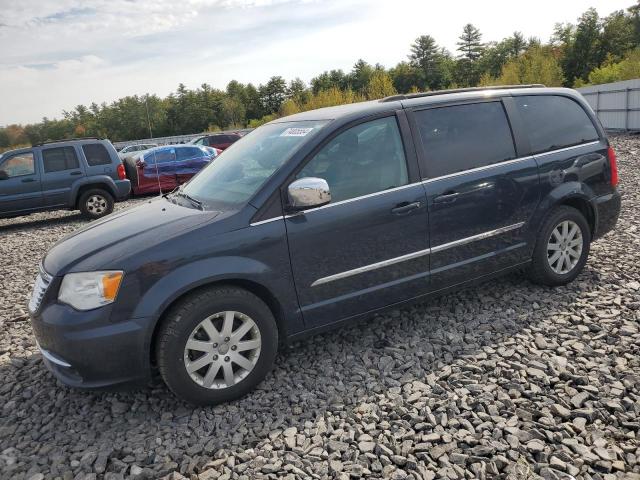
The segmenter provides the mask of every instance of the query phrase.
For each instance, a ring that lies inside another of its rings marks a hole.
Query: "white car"
[[[123,160],[128,156],[135,152],[138,152],[150,149],[159,146],[156,144],[133,144],[125,147],[119,151],[119,157]]]

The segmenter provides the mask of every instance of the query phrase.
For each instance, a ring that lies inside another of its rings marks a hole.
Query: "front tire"
[[[274,317],[268,306],[255,295],[243,289],[232,287],[214,287],[191,294],[169,310],[158,331],[156,343],[156,357],[161,376],[167,385],[178,397],[196,405],[211,405],[233,400],[245,395],[261,382],[273,366],[278,347],[278,331]]]
[[[114,198],[110,193],[102,189],[91,189],[83,193],[80,197],[78,202],[79,208],[83,216],[89,219],[97,219],[109,214],[113,211],[114,205]]]
[[[553,209],[546,218],[538,234],[529,273],[531,280],[535,283],[551,286],[564,285],[574,280],[582,270],[586,263],[590,248],[591,236],[590,228],[583,214],[577,209],[567,206],[560,206]]]

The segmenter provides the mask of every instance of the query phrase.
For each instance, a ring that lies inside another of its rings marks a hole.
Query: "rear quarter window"
[[[108,151],[102,144],[83,144],[82,147],[85,157],[89,166],[109,165],[112,161]]]
[[[486,102],[433,108],[414,112],[415,117],[427,161],[428,177],[433,178],[494,164],[515,158],[516,154],[510,127],[501,101]]]
[[[549,151],[593,141],[599,139],[597,131],[588,115],[578,103],[570,98],[556,95],[546,95],[544,96],[518,96],[514,97],[528,135],[533,154]]]

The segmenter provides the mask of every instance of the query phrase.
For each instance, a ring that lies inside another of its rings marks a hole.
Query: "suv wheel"
[[[111,194],[101,189],[91,189],[83,193],[80,197],[78,204],[83,216],[84,216],[90,219],[96,219],[106,215],[112,212],[114,207],[114,200]]]
[[[194,404],[211,405],[236,399],[246,394],[262,381],[273,365],[278,346],[278,331],[272,312],[259,298],[246,290],[230,287],[216,287],[192,294],[170,310],[159,329],[156,342],[157,363],[162,377],[169,388],[178,396]]]
[[[552,286],[564,285],[574,280],[581,271],[586,263],[590,247],[591,232],[586,220],[581,212],[574,208],[566,206],[561,206],[553,209],[545,221],[538,235],[530,269],[530,278],[536,283]]]

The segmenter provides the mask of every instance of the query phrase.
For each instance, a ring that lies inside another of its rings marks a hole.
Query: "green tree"
[[[587,80],[589,72],[602,64],[605,58],[601,43],[600,30],[601,32],[601,23],[597,11],[593,8],[586,11],[580,18],[575,30],[564,51],[564,58],[562,64],[566,85],[571,87],[577,79]]]
[[[481,74],[480,66],[478,61],[482,55],[484,50],[484,46],[481,41],[482,35],[476,27],[469,23],[463,27],[463,32],[457,43],[458,47],[457,49],[460,53],[456,66],[456,73],[455,78],[460,85],[467,86],[474,86],[478,84]]]
[[[389,72],[395,89],[401,93],[408,93],[413,88],[422,88],[423,82],[420,70],[408,62],[400,62],[393,68]]]
[[[588,78],[589,84],[600,84],[632,79],[636,78],[640,78],[640,48],[628,52],[621,61],[617,62],[611,61],[600,67],[595,69],[590,73]]]
[[[369,83],[370,79],[374,72],[374,68],[368,63],[362,59],[359,59],[354,66],[348,77],[352,89],[359,93],[364,94]]]
[[[636,46],[635,41],[635,32],[633,18],[621,10],[614,12],[605,18],[602,23],[601,46],[603,57],[612,57],[617,60],[623,59],[624,54]]]
[[[326,71],[311,79],[311,88],[313,93],[316,94],[322,90],[328,90],[332,88],[344,89],[348,88],[349,82],[348,76],[340,69],[334,69],[336,70]]]
[[[280,76],[273,76],[265,85],[261,85],[258,90],[261,103],[267,113],[269,114],[278,112],[282,104],[287,97],[287,86],[285,80]]]
[[[531,47],[523,54],[514,58],[505,64],[499,77],[495,78],[485,75],[481,81],[482,86],[497,85],[505,85],[524,84],[541,83],[547,86],[561,86],[563,82],[562,70],[555,56],[551,47]]]
[[[388,96],[395,95],[397,92],[394,87],[391,78],[388,73],[383,70],[377,69],[371,76],[365,92],[367,99],[371,100],[383,98]]]
[[[436,44],[435,39],[429,35],[421,35],[415,41],[411,46],[411,52],[409,56],[410,63],[420,74],[419,83],[414,83],[414,85],[424,89],[436,90],[444,88],[449,82],[449,77],[446,68],[445,60],[448,54]]]

